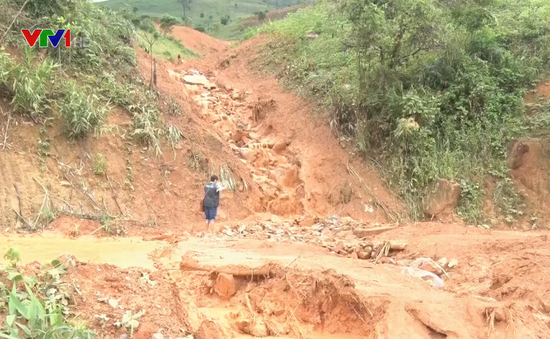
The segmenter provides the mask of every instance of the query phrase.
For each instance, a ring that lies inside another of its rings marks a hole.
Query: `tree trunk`
[[[154,60],[154,72],[153,76],[154,82],[154,87],[157,88],[157,68],[156,57]]]

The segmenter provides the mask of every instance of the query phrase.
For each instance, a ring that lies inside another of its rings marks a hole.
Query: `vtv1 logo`
[[[35,29],[32,33],[27,29],[21,31],[29,47],[35,47],[37,40],[39,43],[39,48],[46,48],[50,43],[53,48],[58,47],[62,39],[65,41],[65,47],[70,47],[83,48],[90,47],[90,40],[86,37],[81,37],[71,38],[71,30],[57,30],[54,34],[54,31],[49,29]]]

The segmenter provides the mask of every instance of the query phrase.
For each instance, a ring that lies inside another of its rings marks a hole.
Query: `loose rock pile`
[[[218,86],[214,83],[214,79],[210,79],[196,70],[190,70],[179,73],[169,71],[170,76],[182,83],[184,89],[202,109],[201,118],[209,122],[217,131],[218,136],[225,140],[234,153],[247,168],[252,175],[253,181],[266,198],[266,206],[271,213],[283,215],[303,214],[303,200],[305,196],[300,175],[301,164],[297,161],[294,153],[288,149],[292,141],[290,137],[285,135],[272,135],[269,131],[269,126],[262,125],[262,121],[276,108],[277,103],[272,98],[265,98],[250,91],[240,91],[229,86]],[[238,190],[246,190],[247,183],[238,183]]]
[[[224,238],[253,239],[265,240],[273,242],[300,243],[312,244],[321,246],[333,253],[355,259],[377,259],[388,256],[397,251],[403,250],[406,245],[401,243],[375,242],[371,241],[372,236],[396,228],[396,226],[382,226],[378,224],[369,224],[346,217],[333,216],[321,221],[317,221],[311,226],[301,226],[305,220],[299,221],[263,221],[245,225],[243,224],[223,227],[217,236]]]

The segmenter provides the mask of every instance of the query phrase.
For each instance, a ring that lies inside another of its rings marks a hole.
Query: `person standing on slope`
[[[218,178],[215,174],[211,176],[211,181],[205,185],[205,195],[203,199],[203,207],[205,215],[207,226],[207,231],[211,230],[210,229],[210,224],[214,222],[217,214],[217,210],[219,205],[219,201],[220,191],[224,190],[225,186],[218,182]]]

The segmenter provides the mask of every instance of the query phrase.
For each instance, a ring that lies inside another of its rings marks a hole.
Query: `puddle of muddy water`
[[[89,238],[67,239],[49,235],[45,235],[41,237],[24,237],[18,236],[0,237],[0,251],[5,252],[8,248],[12,247],[20,253],[23,264],[36,261],[43,263],[47,263],[63,254],[70,254],[82,261],[88,261],[100,264],[110,264],[118,266],[122,268],[135,267],[139,267],[154,270],[153,261],[147,256],[152,252],[160,245],[154,242],[143,242],[138,239],[125,238],[117,239],[105,239]]]

